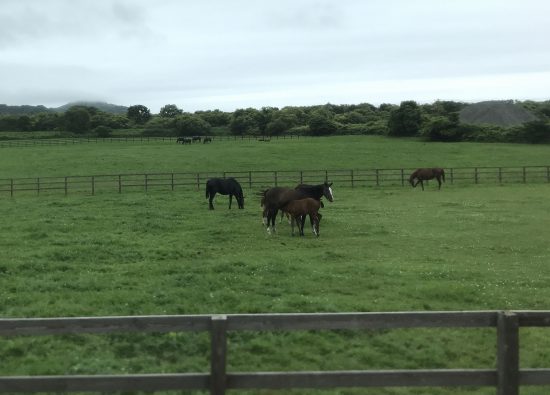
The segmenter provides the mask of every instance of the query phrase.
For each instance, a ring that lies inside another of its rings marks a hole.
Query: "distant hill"
[[[112,104],[104,102],[95,102],[80,101],[76,102],[72,102],[56,108],[50,109],[57,112],[64,112],[73,106],[79,105],[91,107],[94,107],[104,112],[116,114],[126,114],[128,107],[117,105]]]
[[[4,104],[0,104],[0,115],[32,115],[45,112],[52,112],[53,110],[46,107],[42,105],[36,106],[27,105],[15,106],[11,106]]]
[[[509,100],[510,101],[486,101],[467,105],[465,108],[460,111],[459,116],[460,122],[464,123],[477,125],[482,124],[488,124],[506,127],[520,125],[527,122],[532,121],[537,119],[537,117],[520,105]]]
[[[103,102],[91,102],[81,101],[79,102],[72,102],[56,108],[48,108],[42,105],[34,106],[30,105],[12,106],[4,104],[0,104],[0,115],[32,115],[47,112],[64,112],[73,106],[80,105],[94,107],[104,112],[116,114],[126,114],[128,107],[116,105]]]

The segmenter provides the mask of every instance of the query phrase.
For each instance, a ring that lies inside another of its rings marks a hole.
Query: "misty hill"
[[[506,101],[486,101],[467,105],[459,114],[459,118],[461,123],[473,124],[477,125],[484,124],[489,124],[507,127],[520,125],[527,122],[532,121],[537,119],[537,117],[520,105],[510,100]]]
[[[95,102],[79,101],[77,102],[72,102],[56,108],[50,109],[56,112],[63,112],[67,111],[70,107],[79,105],[80,106],[94,107],[104,112],[116,114],[126,114],[128,107],[117,105],[112,104],[104,102]]]
[[[33,106],[29,105],[12,106],[4,104],[0,104],[0,115],[33,115],[48,112],[64,112],[74,105],[79,105],[98,108],[101,111],[114,114],[127,114],[127,107],[103,102],[94,102],[80,101],[78,102],[72,102],[56,108],[48,108],[42,105]]]

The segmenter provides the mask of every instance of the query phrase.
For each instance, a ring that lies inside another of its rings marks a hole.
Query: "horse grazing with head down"
[[[409,179],[410,184],[415,187],[420,183],[423,191],[424,189],[423,180],[430,180],[435,178],[438,183],[438,189],[442,188],[441,187],[441,180],[445,181],[445,174],[443,168],[419,168],[414,171],[411,175]]]
[[[217,192],[223,195],[229,195],[229,209],[231,209],[232,197],[235,196],[238,204],[239,209],[244,209],[244,198],[241,186],[234,178],[212,178],[207,181],[206,186],[206,198],[209,198],[209,209],[212,210],[214,209],[212,202]]]
[[[281,208],[285,212],[289,213],[291,217],[292,234],[294,237],[294,223],[297,223],[300,236],[304,236],[304,232],[303,230],[306,216],[309,215],[313,231],[316,236],[320,235],[319,227],[320,217],[319,210],[321,206],[320,201],[310,198],[304,198],[306,199],[295,200],[291,201]]]
[[[332,202],[333,200],[332,183],[324,182],[323,184],[311,185],[300,184],[295,189],[282,187],[276,187],[264,190],[260,193],[261,197],[261,203],[264,209],[263,211],[264,223],[266,225],[268,232],[275,232],[275,220],[279,210],[286,206],[289,202],[306,198],[311,198],[319,201],[324,196],[328,201]]]

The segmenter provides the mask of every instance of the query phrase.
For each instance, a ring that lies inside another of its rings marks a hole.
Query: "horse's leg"
[[[309,215],[310,223],[310,224],[312,227],[313,234],[315,235],[317,234],[316,231],[315,226],[314,215],[310,213]]]
[[[424,191],[424,187],[423,182],[421,179],[419,181],[421,185],[423,191]]]
[[[231,194],[229,194],[229,209],[231,209],[232,199],[233,195]]]
[[[441,177],[439,176],[437,176],[436,179],[438,183],[438,188],[440,191],[441,187]]]
[[[294,236],[295,234],[294,232],[295,220],[293,216],[291,219],[291,235]]]
[[[209,202],[209,208],[210,210],[214,210],[214,207],[212,202],[213,202],[214,197],[216,193],[215,192],[211,193],[213,192],[210,193]]]
[[[301,223],[300,230],[300,236],[304,236],[304,231],[303,231],[305,223],[306,217],[306,215],[302,215],[300,218],[300,225]]]

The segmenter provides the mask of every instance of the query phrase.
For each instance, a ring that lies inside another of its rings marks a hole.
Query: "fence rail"
[[[178,137],[159,137],[137,136],[128,136],[126,137],[85,137],[63,138],[42,138],[28,139],[0,140],[0,148],[19,147],[24,147],[40,145],[69,145],[89,143],[108,143],[125,142],[123,143],[135,142],[144,143],[165,141],[168,142],[176,142]],[[271,140],[291,140],[312,138],[312,136],[289,135],[271,136],[263,136],[241,135],[239,136],[225,135],[219,136],[200,136],[201,138],[208,137],[213,141],[258,141],[267,142]]]
[[[105,317],[10,319],[0,319],[0,336],[45,335],[130,332],[210,331],[211,346],[210,373],[117,375],[35,376],[0,376],[0,392],[27,392],[50,391],[64,392],[79,391],[147,391],[193,389],[210,390],[211,394],[224,394],[227,389],[279,389],[302,388],[443,386],[491,386],[497,388],[498,395],[518,395],[520,385],[550,385],[550,369],[519,369],[519,328],[524,327],[550,327],[550,311],[466,311],[462,312],[412,312],[356,313],[282,314],[251,314],[217,315]],[[268,331],[362,329],[443,328],[496,328],[496,369],[453,369],[333,371],[273,372],[227,372],[226,358],[228,352],[227,333],[231,331]]]
[[[96,175],[20,178],[8,178],[0,179],[0,196],[13,196],[23,193],[40,195],[49,193],[76,194],[95,194],[101,192],[116,192],[160,190],[191,189],[202,190],[207,179],[214,177],[234,177],[246,188],[265,188],[273,186],[291,186],[301,183],[317,183],[329,180],[342,187],[369,187],[408,186],[408,176],[415,169],[403,168],[401,169],[351,169],[327,170],[247,171],[189,172]],[[446,169],[446,182],[455,185],[475,184],[536,183],[550,183],[550,166],[522,166],[520,167],[470,167]]]

